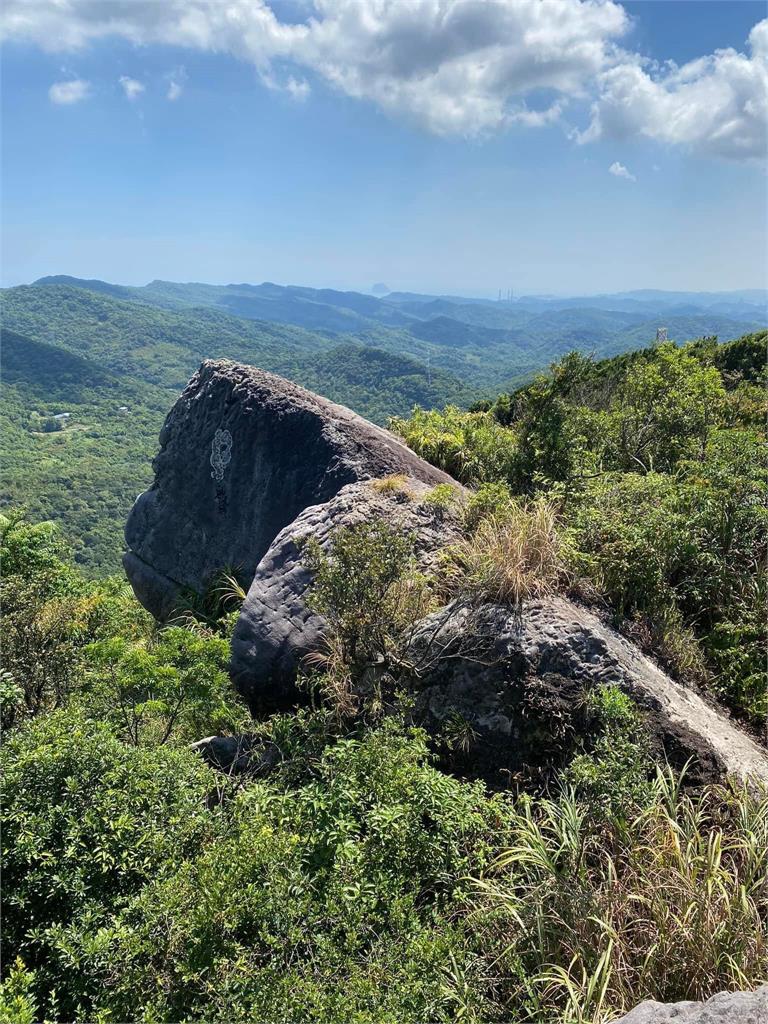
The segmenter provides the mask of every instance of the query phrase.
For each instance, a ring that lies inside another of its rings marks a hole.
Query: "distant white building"
[[[72,415],[68,412],[63,412],[58,414],[54,414],[53,418],[57,420],[66,420]]]

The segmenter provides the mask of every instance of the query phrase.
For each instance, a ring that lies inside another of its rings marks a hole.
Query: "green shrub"
[[[213,832],[212,817],[205,804],[217,781],[194,753],[167,749],[141,750],[120,744],[106,724],[76,712],[60,711],[34,721],[5,742],[2,749],[3,783],[2,835],[3,849],[3,941],[6,961],[18,955],[35,973],[38,999],[59,999],[48,1004],[48,1011],[64,1020],[73,1020],[79,1003],[94,982],[80,956],[71,952],[72,943],[96,942],[100,929],[108,926],[114,914],[150,880],[174,871],[184,858],[195,854]]]
[[[35,1024],[39,1019],[37,1013],[37,1005],[34,995],[35,974],[26,970],[22,960],[18,957],[8,972],[7,980],[0,984],[0,1024]]]
[[[587,693],[585,704],[587,737],[590,750],[576,756],[563,774],[564,783],[573,787],[578,797],[586,802],[594,815],[617,819],[648,804],[652,795],[649,780],[653,763],[650,755],[648,739],[641,715],[630,698],[616,687],[596,687]]]
[[[508,485],[503,482],[488,482],[480,485],[470,496],[465,509],[464,524],[466,530],[471,534],[483,519],[494,517],[502,518],[512,502],[512,495]]]
[[[234,691],[227,671],[229,642],[209,630],[169,627],[157,632],[142,642],[131,641],[119,636],[92,644],[87,652],[89,681],[85,703],[91,711],[98,709],[126,741],[134,745],[156,745],[168,742],[189,742],[211,733],[240,731],[251,721],[246,707]]]
[[[266,785],[253,784],[235,801],[225,834],[196,858],[148,887],[123,916],[112,947],[101,951],[92,969],[112,982],[101,987],[101,997],[117,1019],[136,1018],[140,1006],[145,1020],[217,1019],[303,1021],[312,1019],[415,1022],[453,1020],[457,995],[446,985],[444,967],[452,963],[472,980],[472,963],[460,924],[450,924],[450,907],[456,907],[465,874],[485,863],[494,815],[479,789],[447,778],[428,764],[423,737],[389,725],[357,741],[343,740],[323,754],[316,781],[285,795]],[[478,978],[471,985],[470,1000],[480,1006],[484,1002]]]
[[[437,512],[443,512],[455,505],[460,498],[459,490],[451,484],[446,483],[437,485],[424,495],[421,502]]]
[[[488,413],[467,413],[449,405],[441,412],[427,412],[417,408],[408,420],[395,419],[389,424],[416,453],[466,485],[475,486],[483,482],[498,480],[514,480],[517,475],[517,442],[513,432],[503,427]]]
[[[395,668],[403,636],[429,609],[431,596],[423,578],[415,572],[414,539],[382,523],[363,523],[340,528],[334,536],[327,555],[315,541],[305,547],[304,559],[314,578],[308,597],[310,606],[322,614],[328,623],[324,651],[315,652],[306,660],[307,667],[322,668],[321,691],[340,717],[347,717],[357,712],[361,692],[368,691],[370,708],[381,707],[382,685],[388,672]]]

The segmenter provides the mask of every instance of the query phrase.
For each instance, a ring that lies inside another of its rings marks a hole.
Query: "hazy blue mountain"
[[[158,326],[172,362],[179,343],[197,355],[223,354],[272,367],[286,363],[280,348],[287,348],[298,359],[301,351],[324,352],[340,341],[361,343],[444,370],[474,389],[493,389],[511,380],[519,380],[574,347],[603,357],[654,341],[657,327],[667,326],[670,338],[680,341],[715,333],[724,341],[766,325],[760,290],[729,293],[638,292],[567,299],[539,296],[501,301],[392,292],[381,298],[357,292],[280,285],[275,283],[218,285],[158,281],[136,288],[70,278],[47,278],[33,288],[35,293],[66,285],[94,296],[119,298],[125,302],[118,318],[116,309],[107,318],[107,334],[116,320],[130,347],[148,326],[148,308],[160,309],[166,318]],[[8,325],[30,335],[46,337],[44,323],[32,329],[25,318]],[[129,372],[136,370],[122,349],[118,356]],[[34,293],[25,292],[25,305],[35,305]],[[53,316],[60,329],[63,310],[55,310]],[[185,354],[179,365],[189,365]]]

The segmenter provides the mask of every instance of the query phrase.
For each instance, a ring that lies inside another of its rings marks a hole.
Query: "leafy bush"
[[[170,740],[176,742],[191,741],[213,732],[235,732],[248,725],[249,719],[245,706],[234,692],[227,671],[229,644],[227,640],[206,630],[169,627],[158,632],[143,643],[131,642],[119,636],[95,643],[89,649],[89,682],[87,702],[90,709],[99,707],[124,740],[134,745],[161,745]]]
[[[472,966],[460,924],[449,921],[469,871],[485,863],[494,812],[477,788],[446,778],[428,764],[423,737],[389,725],[358,741],[344,740],[326,752],[320,763],[317,780],[286,795],[267,785],[252,784],[230,808],[226,831],[195,858],[148,886],[122,917],[109,946],[94,952],[91,974],[101,978],[99,1007],[108,1008],[116,1019],[135,1018],[139,1006],[144,1020],[232,1019],[237,1020],[419,1021],[454,1019],[455,997],[445,983],[444,965],[453,963],[471,976]],[[479,984],[470,999],[482,1006],[483,1000]]]
[[[422,503],[426,505],[435,511],[442,512],[452,507],[460,498],[459,490],[451,484],[446,483],[437,485],[430,490],[422,499]]]
[[[87,717],[80,712],[64,710],[39,718],[5,742],[2,749],[3,783],[2,837],[3,845],[3,931],[5,959],[11,963],[18,954],[35,973],[39,999],[49,999],[47,1012],[61,1020],[74,1020],[81,997],[93,983],[76,946],[98,941],[99,929],[109,926],[112,916],[149,880],[175,870],[177,864],[196,852],[212,833],[211,814],[206,809],[207,797],[215,791],[216,779],[195,755],[185,751],[135,749],[119,743],[106,724]]]
[[[487,413],[467,413],[449,405],[443,412],[428,412],[417,409],[408,420],[396,418],[390,422],[390,427],[401,436],[415,452],[462,483],[474,485],[489,481],[515,479],[517,472],[517,447],[514,435],[502,427]]]
[[[483,519],[490,517],[496,517],[503,518],[512,500],[512,494],[508,485],[503,482],[491,482],[480,485],[470,496],[465,507],[464,526],[468,532],[472,533]]]
[[[600,687],[588,691],[585,702],[587,738],[591,749],[587,752],[579,754],[571,761],[563,775],[563,781],[572,787],[579,798],[586,802],[594,814],[618,820],[627,814],[650,803],[651,793],[648,781],[653,764],[648,747],[648,738],[641,715],[632,700],[616,687]]]
[[[380,706],[382,681],[394,662],[404,633],[426,614],[430,603],[430,595],[423,579],[416,573],[412,538],[380,522],[339,528],[326,555],[315,540],[305,547],[305,561],[315,578],[308,597],[310,605],[324,616],[328,624],[325,653],[317,652],[307,660],[308,667],[322,667],[321,690],[341,718],[352,714],[358,709],[361,690],[367,690],[373,707]]]

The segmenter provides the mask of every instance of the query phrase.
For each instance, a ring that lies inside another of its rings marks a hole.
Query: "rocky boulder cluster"
[[[201,592],[224,569],[251,583],[233,635],[231,673],[238,688],[255,709],[284,706],[296,699],[295,681],[302,659],[320,645],[325,622],[306,602],[312,576],[301,555],[308,537],[326,549],[339,526],[379,520],[416,537],[416,558],[423,570],[434,569],[439,551],[458,537],[457,516],[438,512],[422,499],[437,484],[459,484],[409,451],[396,437],[347,410],[267,372],[225,361],[205,361],[173,408],[162,429],[153,486],[138,498],[127,522],[125,568],[138,599],[158,619],[167,618],[185,592]],[[532,602],[521,611],[494,605],[470,608],[455,602],[417,624],[413,644],[424,646],[416,706],[421,722],[432,729],[457,711],[473,728],[475,756],[493,771],[514,769],[522,758],[533,756],[529,693],[543,694],[538,715],[565,715],[591,685],[618,685],[644,709],[655,743],[674,764],[693,756],[702,779],[732,775],[768,780],[768,756],[763,748],[702,697],[673,680],[593,613],[561,597]],[[402,482],[397,488],[375,484],[394,475]]]

